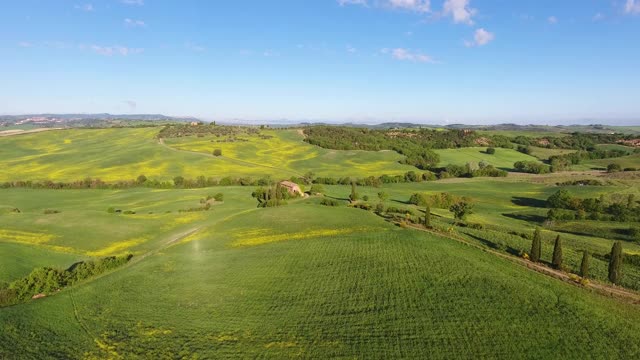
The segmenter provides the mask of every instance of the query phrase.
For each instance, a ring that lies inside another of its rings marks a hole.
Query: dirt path
[[[616,298],[640,305],[640,294],[631,290],[590,280],[588,284],[584,285],[575,282],[571,278],[569,273],[564,272],[550,268],[540,263],[536,263],[517,257],[486,248],[468,241],[464,238],[427,229],[421,226],[413,225],[409,225],[410,228],[421,231],[448,238],[483,251],[497,256],[523,266],[531,270],[554,278],[578,287],[590,289],[598,293]]]
[[[39,129],[25,130],[10,130],[0,131],[0,137],[5,137],[19,135],[35,133],[47,131],[58,130],[62,130],[62,128],[37,128]]]

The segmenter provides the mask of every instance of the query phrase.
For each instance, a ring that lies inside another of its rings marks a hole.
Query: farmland
[[[483,162],[494,166],[501,169],[511,170],[513,168],[513,164],[518,161],[538,161],[535,157],[523,154],[512,149],[496,149],[495,154],[491,155],[486,153],[486,147],[482,148],[476,147],[469,147],[471,148],[450,149],[436,150],[436,152],[440,157],[440,161],[439,165],[444,166],[451,164],[458,165],[464,165],[470,162],[478,163]]]
[[[341,152],[322,149],[303,143],[301,135],[295,131],[272,131],[267,133],[273,138],[266,140],[254,136],[245,142],[225,143],[212,143],[212,138],[193,138],[169,139],[160,144],[156,138],[159,128],[121,129],[75,129],[51,131],[40,134],[27,134],[2,138],[0,150],[0,181],[37,180],[74,181],[90,177],[108,181],[133,179],[142,174],[150,178],[161,180],[170,180],[177,176],[193,178],[200,176],[220,178],[230,175],[236,176],[259,177],[269,174],[278,177],[287,177],[311,171],[324,176],[337,176],[347,172],[355,176],[365,176],[369,174],[395,174],[407,172],[411,167],[398,164],[400,156],[393,152],[361,152],[357,151]],[[215,157],[211,155],[214,148],[223,149],[223,156]]]
[[[0,308],[0,357],[45,358],[457,358],[633,358],[640,356],[640,314],[637,295],[640,290],[640,265],[633,260],[640,252],[640,243],[626,230],[640,224],[630,221],[566,220],[547,222],[547,199],[561,188],[578,198],[640,199],[637,173],[573,172],[539,175],[510,173],[506,178],[453,178],[430,181],[409,181],[356,187],[358,200],[350,202],[351,185],[323,185],[319,195],[288,199],[284,206],[260,208],[252,194],[259,185],[152,188],[141,185],[124,188],[47,189],[18,186],[0,189],[0,284],[9,284],[39,267],[68,268],[76,262],[132,253],[130,263],[35,300]],[[308,173],[324,177],[358,177],[402,174],[424,171],[403,163],[403,156],[394,151],[334,150],[304,143],[300,129],[261,129],[259,135],[220,137],[213,135],[157,138],[158,128],[58,130],[0,138],[0,182],[47,179],[61,182],[93,177],[109,180],[135,179],[140,174],[170,182],[175,176],[250,177],[279,180]],[[524,266],[535,227],[542,229],[541,267],[550,268],[555,236],[563,237],[564,274],[577,278],[584,249],[592,255],[589,282],[561,280]],[[541,161],[512,149],[497,148],[494,155],[485,154],[486,147],[465,147],[457,149],[436,149],[441,165],[485,162],[510,171],[515,161]],[[425,207],[408,201],[416,193],[432,196],[444,193],[473,202],[473,212],[461,224],[447,207],[432,206],[432,228],[419,226]],[[604,296],[598,288],[613,289],[607,277],[608,255],[615,241],[622,241],[626,260],[618,288],[624,296]],[[587,180],[597,181],[600,185],[580,185]],[[221,156],[211,155],[214,149],[221,149]],[[299,184],[307,191],[313,184]]]

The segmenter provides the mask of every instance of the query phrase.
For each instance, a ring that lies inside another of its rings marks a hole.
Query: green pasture
[[[472,148],[444,149],[434,150],[440,157],[440,161],[439,166],[445,166],[450,164],[459,165],[464,165],[468,163],[473,163],[477,164],[482,161],[497,168],[508,170],[513,169],[513,164],[518,161],[539,161],[535,157],[524,154],[512,149],[496,148],[495,154],[491,155],[486,153],[486,147],[470,147]]]
[[[531,151],[531,155],[541,160],[548,160],[552,156],[563,155],[576,152],[576,150],[568,149],[552,149],[541,147],[530,146]]]
[[[27,274],[37,266],[54,266],[70,265],[75,260],[131,253],[137,255],[142,255],[161,246],[183,232],[194,229],[214,220],[255,206],[255,200],[250,196],[251,188],[229,187],[186,190],[130,189],[126,190],[48,190],[10,189],[0,190],[0,253],[8,256],[10,266],[0,267],[0,280],[11,280]],[[225,202],[213,203],[209,211],[185,212],[179,211],[201,207],[200,199],[219,192],[224,194]],[[123,211],[134,211],[136,214],[110,213],[106,211],[111,207]],[[44,214],[44,210],[58,210],[58,214]],[[19,208],[20,214],[1,210]]]
[[[371,213],[356,209],[322,207],[309,200],[278,208],[247,211],[213,222],[192,236],[117,271],[48,298],[0,310],[0,352],[1,356],[87,358],[179,357],[184,358],[445,358],[572,358],[599,357],[636,358],[640,353],[640,314],[635,307],[563,283],[478,250],[441,237],[396,227]]]
[[[577,170],[606,169],[609,164],[613,163],[620,164],[624,168],[633,168],[640,169],[640,154],[634,154],[617,158],[602,159],[590,160],[586,160],[580,164],[572,167],[572,169]]]

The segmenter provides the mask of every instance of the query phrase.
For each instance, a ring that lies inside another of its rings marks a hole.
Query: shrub
[[[366,195],[365,194],[362,198],[362,200],[366,202],[367,201],[369,201],[369,197]]]
[[[341,204],[337,201],[333,199],[327,198],[323,198],[320,202],[321,205],[335,207],[340,205]]]
[[[220,202],[224,200],[224,194],[220,193],[216,193],[213,198],[215,199],[213,200]]]
[[[491,155],[495,154],[496,150],[495,148],[491,147],[490,147],[486,149],[486,153],[490,155]]]
[[[47,214],[56,214],[61,212],[58,210],[51,209],[47,209],[42,213]]]
[[[220,149],[216,149],[214,150],[213,150],[212,154],[217,157],[222,155],[222,150]]]
[[[320,184],[313,184],[310,189],[310,194],[323,194],[325,191],[324,187]]]
[[[616,163],[612,163],[607,166],[607,172],[609,173],[620,172],[622,169],[621,165]]]

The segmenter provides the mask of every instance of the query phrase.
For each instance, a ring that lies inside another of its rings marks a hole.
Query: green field
[[[431,208],[434,233],[396,226],[389,215],[347,207],[351,186],[324,186],[324,195],[290,200],[282,207],[258,208],[250,186],[220,186],[196,189],[153,189],[149,188],[58,190],[20,188],[0,189],[0,285],[26,276],[36,267],[69,268],[74,262],[133,253],[130,263],[40,299],[0,309],[0,358],[128,359],[133,358],[444,358],[640,358],[640,310],[627,299],[605,296],[587,287],[567,283],[527,268],[518,262],[519,254],[530,250],[533,229],[543,228],[542,264],[550,262],[555,235],[562,235],[565,271],[577,273],[583,249],[591,252],[591,284],[607,286],[607,255],[616,239],[622,241],[626,257],[640,255],[640,243],[625,233],[635,223],[588,221],[545,222],[547,198],[561,188],[554,184],[568,180],[599,179],[604,186],[564,186],[574,196],[584,198],[640,196],[639,180],[604,174],[561,173],[490,178],[459,178],[417,183],[386,184],[379,187],[356,187],[362,203],[396,208],[399,218],[416,221],[424,209],[407,202],[413,193],[448,193],[469,198],[476,206],[465,226],[458,226],[447,208]],[[400,155],[394,152],[335,151],[307,145],[297,130],[265,130],[262,137],[248,137],[247,141],[220,142],[212,136],[165,139],[163,144],[154,139],[158,129],[65,130],[0,138],[0,180],[53,178],[75,180],[90,176],[117,180],[140,174],[167,180],[176,175],[196,176],[206,167],[205,176],[270,176],[276,179],[310,171],[319,176],[359,176],[401,173],[413,168],[399,164]],[[508,170],[519,160],[539,161],[514,150],[496,148],[496,155],[483,154],[484,148],[440,150],[441,166],[483,161]],[[640,265],[625,261],[620,286],[640,292]],[[208,211],[181,212],[202,206],[201,200],[220,192],[225,200],[212,203]],[[322,206],[322,199],[336,200],[339,207]],[[213,148],[221,148],[223,157],[209,155]],[[389,196],[378,201],[380,191]]]
[[[539,161],[535,157],[524,154],[512,149],[497,148],[495,154],[491,155],[486,153],[486,147],[472,147],[470,148],[450,149],[434,150],[440,157],[440,166],[445,166],[450,164],[459,165],[464,165],[468,163],[473,163],[477,164],[482,161],[495,167],[506,170],[513,169],[513,164],[518,161]]]
[[[446,239],[394,227],[374,215],[356,209],[319,207],[306,201],[280,208],[252,211],[211,222],[204,230],[125,268],[52,297],[0,311],[1,326],[0,347],[7,355],[18,352],[25,356],[102,357],[231,357],[394,357],[400,352],[407,357],[511,357],[515,354],[537,357],[637,356],[639,352],[640,315],[634,307],[566,285],[487,254]],[[624,342],[623,348],[611,345]]]
[[[548,160],[552,156],[569,154],[570,153],[576,152],[576,150],[564,149],[552,149],[540,147],[530,146],[531,151],[531,155],[541,160]]]

